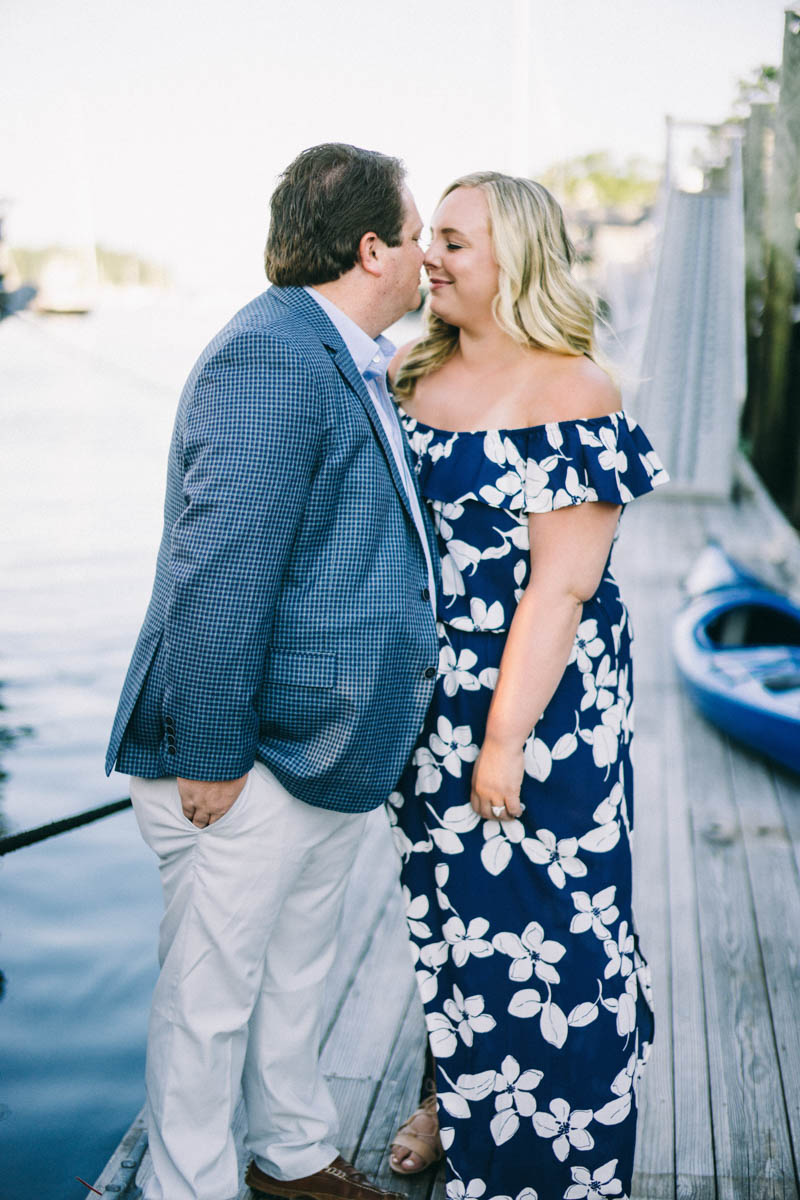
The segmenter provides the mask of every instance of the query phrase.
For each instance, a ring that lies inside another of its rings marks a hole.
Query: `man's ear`
[[[383,243],[376,233],[370,231],[364,234],[360,240],[358,250],[358,264],[369,274],[378,275],[382,273],[381,258],[380,252],[383,247]]]

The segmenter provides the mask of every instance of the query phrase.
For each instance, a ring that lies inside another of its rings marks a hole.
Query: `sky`
[[[261,262],[271,191],[282,168],[304,147],[326,140],[346,141],[398,155],[405,161],[419,209],[427,221],[445,184],[461,172],[490,168],[535,175],[555,161],[596,150],[662,160],[665,115],[716,122],[729,115],[737,81],[763,62],[780,62],[784,0],[529,0],[135,0],[0,0],[0,195],[10,201],[7,231],[13,245],[95,241],[165,263],[179,282],[263,286]]]

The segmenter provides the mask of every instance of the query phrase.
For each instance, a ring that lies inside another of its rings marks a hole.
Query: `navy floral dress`
[[[648,968],[640,950],[631,908],[632,777],[630,755],[632,728],[631,627],[608,562],[596,594],[585,604],[569,662],[552,699],[525,745],[520,821],[483,820],[469,805],[472,765],[480,749],[505,637],[530,572],[528,516],[594,500],[622,504],[668,480],[645,434],[627,413],[518,429],[472,433],[441,432],[400,412],[416,461],[421,492],[433,512],[443,567],[439,674],[432,706],[409,765],[390,800],[389,812],[399,853],[411,946],[436,1069],[441,1134],[447,1157],[448,1200],[621,1200],[629,1196],[635,1143],[637,1083],[652,1042],[653,1024]]]

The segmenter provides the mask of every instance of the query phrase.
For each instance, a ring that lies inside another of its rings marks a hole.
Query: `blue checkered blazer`
[[[152,778],[175,775],[207,781],[240,777],[260,759],[293,795],[313,805],[350,812],[365,811],[383,803],[405,765],[432,696],[438,653],[424,554],[391,451],[365,385],[339,333],[318,304],[300,288],[271,288],[242,309],[202,352],[181,395],[169,457],[163,531],[152,597],[125,681],[107,753],[106,769]],[[428,526],[434,563],[436,539]]]

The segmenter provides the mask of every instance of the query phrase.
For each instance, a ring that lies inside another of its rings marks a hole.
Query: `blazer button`
[[[176,755],[176,748],[174,744],[170,744],[167,748],[167,753],[172,756]]]
[[[421,594],[422,600],[426,602],[430,600],[431,595],[430,591],[428,587],[423,587]]]
[[[174,728],[174,720],[171,716],[167,715],[164,719],[165,721],[165,725],[169,728]]]
[[[429,666],[424,670],[424,677],[427,679],[431,679],[435,677],[437,672],[435,667]]]

